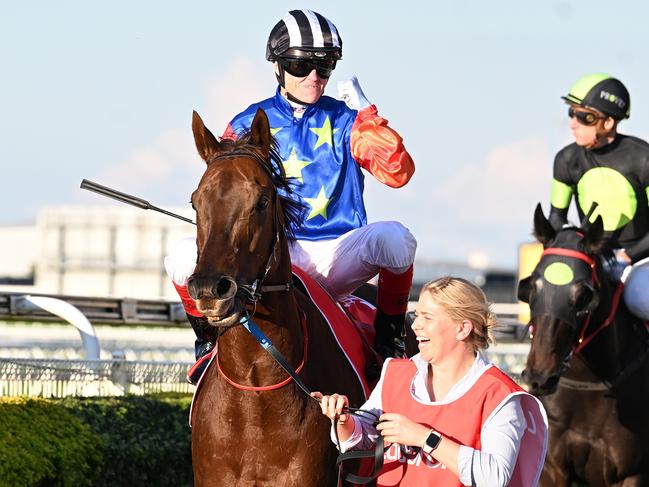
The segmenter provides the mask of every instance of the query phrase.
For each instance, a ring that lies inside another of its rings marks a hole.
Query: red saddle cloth
[[[368,384],[364,374],[368,362],[377,360],[371,345],[374,341],[374,330],[373,325],[376,308],[366,301],[353,295],[342,297],[337,303],[320,284],[300,268],[293,266],[293,277],[301,283],[303,288],[322,314],[345,355],[355,370],[364,390],[366,399],[368,397],[374,384]]]

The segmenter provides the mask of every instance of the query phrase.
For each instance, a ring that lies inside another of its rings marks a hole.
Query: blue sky
[[[75,204],[98,205],[111,203],[77,188],[84,177],[129,192],[164,207],[185,206],[203,168],[193,146],[190,125],[192,109],[197,109],[213,132],[220,134],[230,118],[252,102],[272,95],[275,84],[271,65],[265,61],[265,43],[271,27],[291,8],[313,8],[336,23],[344,42],[344,55],[329,83],[327,94],[336,96],[335,82],[356,74],[366,94],[403,137],[418,167],[412,182],[400,191],[383,187],[367,176],[366,201],[370,221],[398,220],[407,225],[419,240],[418,257],[465,262],[469,256],[484,255],[492,266],[515,268],[519,243],[529,241],[533,208],[541,200],[547,211],[553,157],[570,139],[565,106],[560,99],[581,74],[606,71],[622,79],[632,94],[632,117],[622,124],[621,132],[649,138],[649,64],[647,60],[649,4],[640,1],[611,3],[595,0],[408,2],[363,2],[337,1],[300,3],[279,1],[217,2],[121,1],[106,2],[59,1],[7,2],[0,9],[0,87],[0,152],[3,186],[0,196],[0,226],[33,222],[42,206]]]

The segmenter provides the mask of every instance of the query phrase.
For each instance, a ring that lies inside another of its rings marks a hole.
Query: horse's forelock
[[[298,201],[289,197],[293,192],[290,185],[292,181],[286,175],[275,137],[271,136],[271,145],[268,155],[264,154],[257,146],[252,143],[252,134],[249,130],[234,139],[222,138],[221,143],[221,150],[218,155],[219,158],[242,155],[250,155],[257,163],[261,165],[270,176],[275,187],[284,191],[279,193],[284,223],[282,230],[288,240],[295,240],[294,229],[300,224],[304,206]]]

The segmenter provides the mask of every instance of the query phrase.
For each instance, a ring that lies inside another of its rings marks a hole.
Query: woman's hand
[[[426,440],[430,432],[430,428],[415,422],[403,415],[395,413],[383,413],[380,418],[377,429],[383,437],[386,443],[398,443],[402,445],[421,447]]]
[[[338,424],[345,424],[348,414],[345,412],[349,404],[348,398],[346,396],[337,394],[325,395],[319,392],[312,392],[311,396],[319,400],[322,413],[331,419],[332,421],[338,417]]]

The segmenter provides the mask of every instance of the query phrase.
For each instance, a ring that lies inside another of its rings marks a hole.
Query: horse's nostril
[[[232,296],[236,290],[236,285],[234,281],[230,278],[226,277],[219,278],[219,280],[214,291],[215,296],[222,299]]]
[[[187,282],[187,291],[190,297],[195,300],[199,299],[201,296],[194,281],[193,276],[190,276]]]

